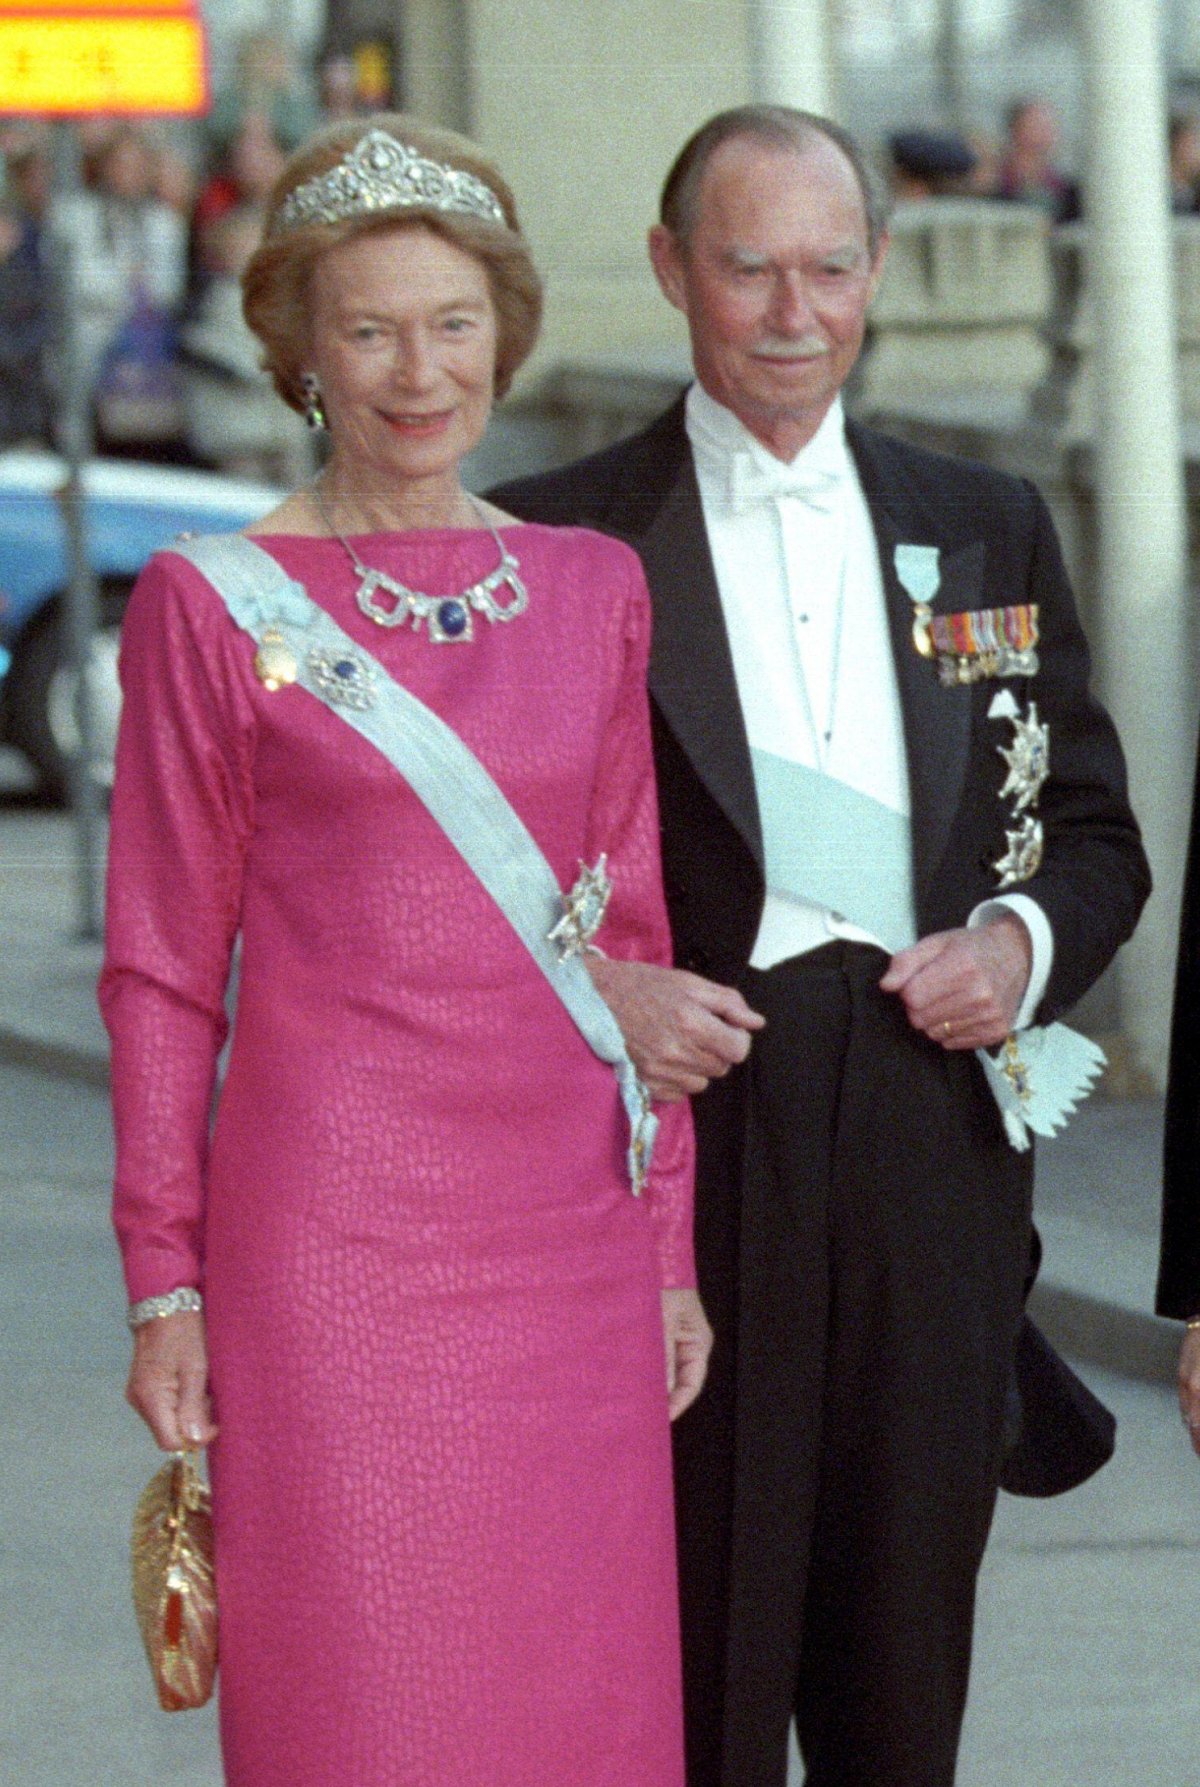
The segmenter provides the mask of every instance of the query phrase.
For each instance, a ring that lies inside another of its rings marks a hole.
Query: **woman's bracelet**
[[[127,1322],[130,1329],[134,1330],[152,1321],[179,1313],[198,1312],[203,1309],[203,1299],[200,1291],[192,1287],[181,1287],[167,1294],[150,1297],[134,1303],[128,1309]]]
[[[1200,1330],[1200,1315],[1187,1319],[1185,1326],[1187,1331],[1193,1331]]]

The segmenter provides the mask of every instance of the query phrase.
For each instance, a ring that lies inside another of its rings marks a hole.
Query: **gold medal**
[[[912,627],[913,643],[918,654],[927,659],[934,655],[934,648],[930,632],[930,624],[932,617],[932,609],[926,604],[922,603],[915,606]]]
[[[894,561],[897,578],[913,605],[912,638],[915,649],[920,656],[928,659],[935,654],[931,637],[932,605],[940,587],[940,556],[938,547],[900,543],[895,548]]]
[[[263,636],[254,659],[254,671],[267,690],[273,692],[296,681],[298,673],[297,660],[280,631],[272,626]]]

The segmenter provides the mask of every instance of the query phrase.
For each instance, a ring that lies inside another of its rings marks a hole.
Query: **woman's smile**
[[[453,407],[431,412],[377,412],[385,423],[399,434],[410,436],[432,437],[444,432],[450,426],[455,413]]]

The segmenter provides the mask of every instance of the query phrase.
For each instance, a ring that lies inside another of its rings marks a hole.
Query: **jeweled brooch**
[[[363,712],[372,707],[376,700],[376,670],[371,662],[359,654],[346,649],[327,649],[315,647],[308,654],[308,667],[314,682],[321,693],[330,703]]]
[[[1001,890],[1031,879],[1037,872],[1042,860],[1044,845],[1043,823],[1031,814],[1026,814],[1015,829],[1005,831],[1007,851],[994,865]]]
[[[614,885],[607,873],[607,855],[602,853],[593,869],[580,863],[580,874],[572,888],[562,897],[564,908],[562,916],[547,935],[549,941],[558,947],[560,959],[565,961],[585,950],[601,928]]]
[[[298,663],[294,653],[277,627],[271,627],[265,631],[260,641],[254,660],[254,671],[268,692],[274,692],[297,681]]]
[[[1012,715],[1014,735],[1011,747],[996,747],[1008,766],[1008,776],[999,792],[999,798],[1013,797],[1013,811],[1014,817],[1035,805],[1050,771],[1049,746],[1049,725],[1038,720],[1036,703],[1030,702],[1026,717]]]

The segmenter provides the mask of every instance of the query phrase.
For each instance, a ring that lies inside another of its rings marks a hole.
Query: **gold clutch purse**
[[[217,1609],[210,1493],[199,1474],[194,1454],[185,1452],[173,1457],[149,1482],[135,1509],[131,1547],[133,1603],[162,1708],[169,1711],[201,1707],[212,1694],[217,1662]]]

